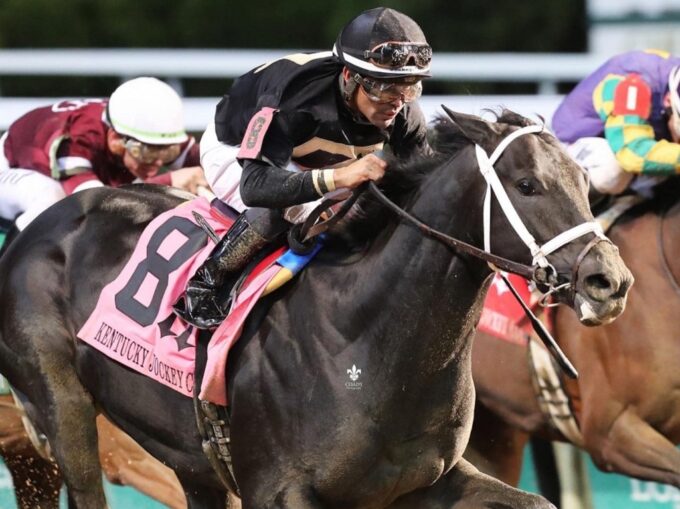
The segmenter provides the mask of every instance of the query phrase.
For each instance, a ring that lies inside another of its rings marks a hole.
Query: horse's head
[[[476,117],[447,111],[452,121],[442,120],[437,127],[437,137],[444,147],[448,140],[456,140],[460,151],[461,139],[468,141],[467,148],[462,149],[479,169],[460,176],[469,181],[465,184],[480,210],[487,206],[477,236],[486,251],[534,267],[534,279],[542,290],[549,289],[556,299],[573,307],[582,323],[590,326],[606,323],[617,317],[624,309],[628,290],[634,279],[618,254],[618,250],[602,233],[594,221],[588,205],[586,176],[580,166],[569,157],[552,134],[517,114],[505,110],[494,124]]]

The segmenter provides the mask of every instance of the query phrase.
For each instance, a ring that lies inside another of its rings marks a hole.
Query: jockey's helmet
[[[345,26],[338,35],[333,50],[334,55],[353,72],[367,78],[394,80],[410,79],[414,81],[431,76],[430,69],[432,50],[418,24],[409,17],[393,9],[381,7],[364,11]]]
[[[106,120],[117,133],[126,138],[130,138],[149,145],[171,145],[185,142],[188,138],[185,128],[182,101],[178,94],[167,84],[155,78],[149,77],[140,77],[128,81],[122,84],[114,91],[109,100],[106,113]]]

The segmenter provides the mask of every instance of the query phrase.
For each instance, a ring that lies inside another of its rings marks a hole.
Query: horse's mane
[[[405,159],[387,156],[388,168],[378,186],[386,196],[403,208],[407,206],[424,179],[434,170],[459,154],[462,148],[472,143],[460,128],[448,116],[440,115],[435,118],[428,135],[433,153],[416,153]],[[342,244],[343,248],[358,249],[374,238],[395,216],[371,194],[365,192],[344,219],[332,230],[333,234],[329,244],[333,245],[336,239]],[[490,110],[486,110],[496,116],[496,123],[522,127],[533,124],[532,121],[508,109],[502,109],[500,113]]]

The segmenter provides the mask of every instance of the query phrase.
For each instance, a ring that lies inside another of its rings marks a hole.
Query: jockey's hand
[[[198,188],[201,187],[210,188],[204,176],[203,170],[199,165],[194,167],[190,167],[178,169],[170,172],[171,176],[171,186],[179,188],[194,194],[197,194]]]
[[[384,160],[373,154],[369,154],[347,166],[340,168],[334,169],[334,179],[336,188],[345,188],[354,189],[364,182],[369,181],[379,181],[383,176],[387,167],[387,163]]]

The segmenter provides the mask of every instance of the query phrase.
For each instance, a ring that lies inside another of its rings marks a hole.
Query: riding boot
[[[213,328],[223,321],[226,312],[224,304],[219,301],[218,293],[225,280],[239,272],[257,252],[285,231],[288,224],[281,216],[280,211],[268,209],[250,209],[240,215],[187,285],[184,297],[184,308],[175,307],[175,312],[187,322],[199,328]]]

